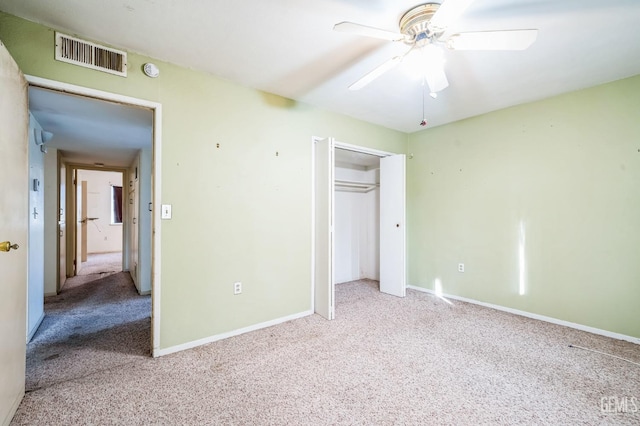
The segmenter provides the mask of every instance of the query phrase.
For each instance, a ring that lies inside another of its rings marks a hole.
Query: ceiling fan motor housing
[[[413,8],[408,11],[401,17],[399,25],[400,27],[400,32],[406,36],[405,43],[412,44],[424,39],[431,39],[435,34],[429,26],[429,22],[440,6],[440,3],[427,3]]]

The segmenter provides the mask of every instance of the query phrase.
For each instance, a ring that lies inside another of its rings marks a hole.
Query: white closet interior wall
[[[335,264],[335,274],[334,278],[336,283],[346,282],[366,278],[379,280],[379,168],[366,170],[358,166],[350,167],[336,165],[335,170],[336,189],[335,194]],[[360,185],[361,183],[370,185]]]

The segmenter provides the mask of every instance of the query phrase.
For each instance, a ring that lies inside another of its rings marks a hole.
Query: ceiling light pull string
[[[419,125],[423,126],[423,127],[427,125],[426,117],[425,112],[425,98],[426,82],[426,78],[423,78],[422,83],[422,116],[423,118]]]

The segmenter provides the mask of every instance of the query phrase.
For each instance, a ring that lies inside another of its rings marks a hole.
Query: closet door
[[[314,141],[314,258],[314,311],[328,320],[334,319],[334,242],[333,238],[334,210],[334,144],[333,139],[323,139]]]
[[[393,155],[381,158],[380,163],[380,291],[386,293],[400,297],[404,297],[406,293],[406,236],[405,155]]]

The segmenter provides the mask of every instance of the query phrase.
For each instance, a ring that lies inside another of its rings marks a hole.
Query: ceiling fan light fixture
[[[406,36],[405,42],[408,44],[412,44],[414,42],[426,37],[430,37],[432,32],[428,24],[440,7],[440,3],[427,3],[415,7],[406,12],[401,18],[399,24],[400,32]]]
[[[424,116],[424,106],[426,93],[435,99],[438,92],[448,87],[449,83],[444,68],[444,59],[443,46],[453,50],[525,50],[535,42],[538,30],[533,29],[517,30],[497,30],[451,34],[450,27],[475,0],[440,0],[442,1],[424,3],[411,8],[402,15],[399,22],[399,33],[345,21],[335,25],[334,30],[370,37],[405,43],[409,48],[401,55],[391,58],[359,79],[348,88],[352,90],[359,90],[401,63],[400,68],[415,79],[422,80],[423,116],[422,126],[427,125]]]
[[[427,44],[427,45],[417,48],[412,49],[403,60],[403,64],[406,71],[413,79],[421,81],[425,79],[429,75],[443,70],[445,62],[443,49],[439,46],[432,44]]]

